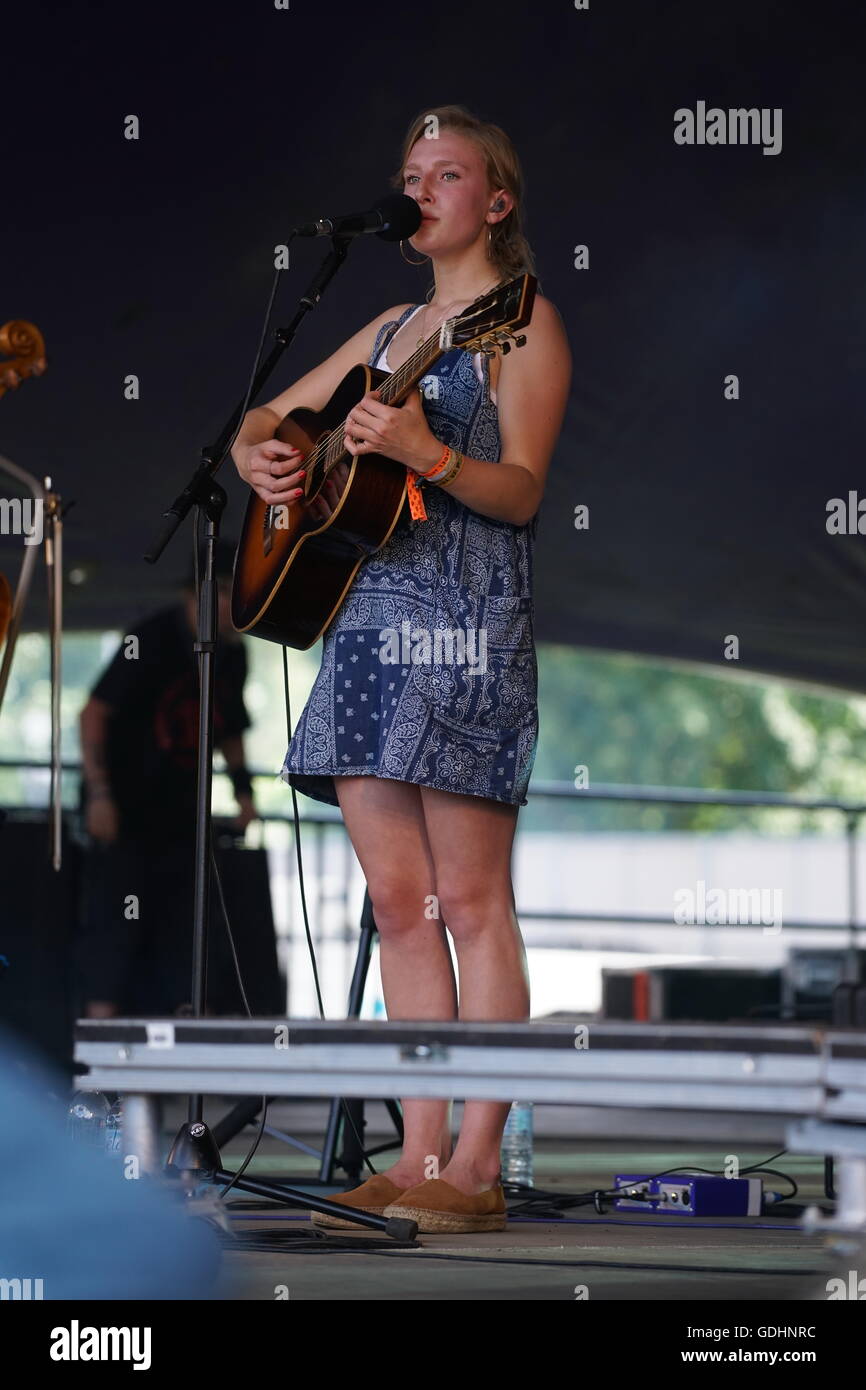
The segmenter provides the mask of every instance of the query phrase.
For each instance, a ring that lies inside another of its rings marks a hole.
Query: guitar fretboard
[[[402,364],[385,379],[378,388],[382,403],[388,405],[399,404],[430,367],[444,353],[441,345],[442,335],[450,320],[429,338]],[[346,421],[322,437],[306,460],[310,484],[310,495],[317,492],[331,470],[345,454],[344,436],[346,432]]]

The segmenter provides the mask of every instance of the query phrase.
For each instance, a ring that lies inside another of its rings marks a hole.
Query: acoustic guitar
[[[345,449],[346,415],[368,391],[379,389],[382,403],[399,408],[439,357],[457,348],[490,356],[526,341],[515,332],[529,324],[538,280],[527,273],[477,299],[461,313],[445,321],[402,366],[391,373],[361,363],[349,371],[321,412],[302,407],[291,410],[277,429],[274,437],[299,449],[305,456],[304,496],[291,504],[268,505],[251,490],[235,561],[232,597],[232,622],[238,631],[303,650],[312,646],[333,620],[361,564],[386,543],[398,522],[407,492],[407,467],[376,453],[356,458]],[[326,480],[337,468],[346,479],[327,521],[310,515],[309,505],[320,495]]]

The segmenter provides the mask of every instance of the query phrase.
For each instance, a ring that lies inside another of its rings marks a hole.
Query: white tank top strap
[[[403,321],[399,328],[392,335],[381,351],[375,364],[377,368],[388,372],[392,371],[387,356],[387,347],[424,305],[417,305]],[[473,354],[474,368],[479,381],[483,386],[485,379],[482,355],[479,351]],[[496,405],[496,392],[489,391],[491,402]]]
[[[387,359],[387,344],[380,353],[376,365],[380,369],[388,371],[392,370]],[[404,320],[395,333],[391,335],[390,341],[392,341],[402,329],[419,311],[423,306],[418,304]]]

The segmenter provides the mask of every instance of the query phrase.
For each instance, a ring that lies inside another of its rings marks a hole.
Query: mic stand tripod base
[[[187,1186],[211,1179],[220,1166],[221,1157],[211,1131],[202,1121],[185,1122],[179,1129],[166,1160],[165,1169],[170,1176],[185,1177]]]
[[[360,1226],[383,1232],[392,1239],[402,1242],[414,1242],[418,1232],[417,1222],[407,1218],[397,1217],[387,1218],[373,1215],[364,1211],[311,1196],[302,1190],[246,1178],[234,1179],[234,1175],[225,1170],[218,1169],[213,1175],[213,1181],[226,1186],[230,1183],[235,1188],[291,1206],[302,1206],[308,1209],[354,1221]]]
[[[392,1239],[401,1242],[414,1242],[418,1232],[417,1222],[407,1218],[395,1217],[387,1218],[311,1196],[302,1190],[243,1177],[239,1178],[220,1167],[220,1154],[210,1129],[200,1120],[181,1125],[166,1161],[165,1169],[169,1176],[178,1177],[188,1191],[201,1182],[212,1181],[219,1185],[232,1187],[291,1206],[301,1206],[311,1210],[354,1221],[363,1226],[383,1232]]]

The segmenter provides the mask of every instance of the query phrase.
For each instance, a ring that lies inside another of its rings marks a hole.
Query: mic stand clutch
[[[225,459],[243,417],[293,339],[305,314],[317,306],[323,292],[347,256],[349,239],[335,236],[330,250],[310,284],[288,326],[275,332],[276,343],[253,377],[247,396],[237,405],[214,445],[202,449],[202,461],[184,490],[164,514],[170,521],[144,559],[155,564],[193,506],[205,523],[204,577],[198,596],[195,650],[199,661],[200,692],[198,737],[193,943],[192,1017],[203,1018],[206,1004],[207,936],[209,922],[212,830],[211,794],[212,784],[214,663],[218,634],[218,596],[213,555],[228,494],[214,478]],[[179,1131],[167,1161],[167,1170],[227,1184],[233,1178],[219,1167],[219,1153],[211,1132],[203,1121],[203,1095],[189,1095],[188,1120]],[[343,1205],[333,1204],[291,1187],[271,1187],[243,1178],[235,1178],[231,1185],[274,1198],[291,1206],[303,1206],[344,1218],[353,1214]],[[359,1221],[401,1240],[414,1238],[417,1224],[398,1218],[387,1219],[358,1213]]]

